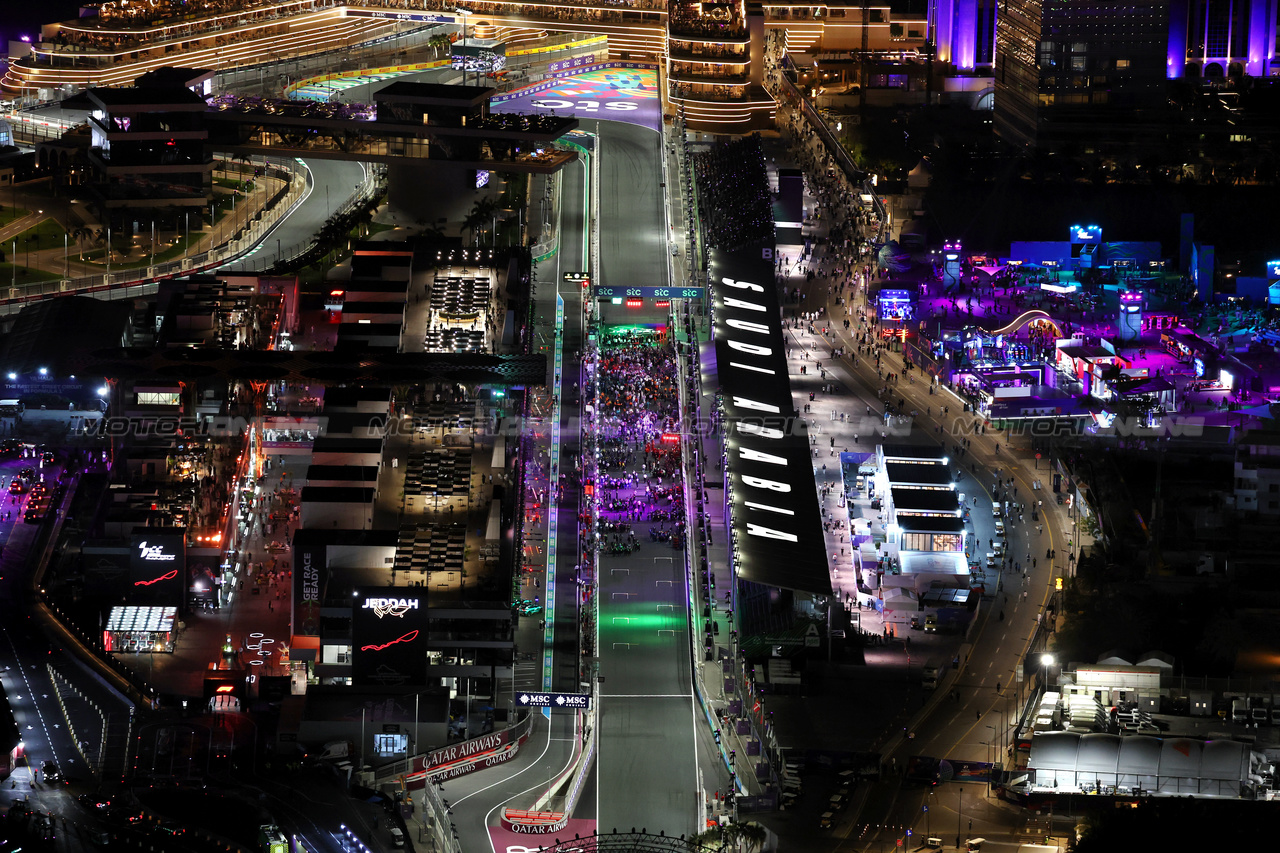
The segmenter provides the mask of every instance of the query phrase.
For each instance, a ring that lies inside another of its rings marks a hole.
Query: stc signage
[[[353,679],[355,686],[421,686],[425,683],[427,668],[427,607],[420,588],[389,588],[357,589],[353,602],[352,630],[353,634],[352,653]]]
[[[131,538],[129,575],[125,586],[127,603],[135,605],[147,605],[182,606],[185,583],[185,528],[149,528],[136,528]]]
[[[727,476],[735,529],[738,533],[736,564],[740,576],[746,581],[817,594],[830,594],[831,590],[807,432],[803,417],[795,410],[785,359],[786,350],[772,262],[761,258],[762,252],[747,249],[735,254],[713,249],[711,287],[715,307],[717,368],[721,383],[727,450]]]

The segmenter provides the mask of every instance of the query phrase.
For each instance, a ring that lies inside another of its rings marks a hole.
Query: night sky
[[[8,42],[25,34],[34,37],[38,35],[41,25],[77,17],[82,3],[78,0],[45,0],[37,3],[8,2],[1,4],[4,10],[0,12],[0,43],[7,52]]]

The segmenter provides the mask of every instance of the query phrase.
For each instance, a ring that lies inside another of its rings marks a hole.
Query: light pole
[[[985,726],[992,731],[992,735],[988,745],[989,768],[988,771],[988,795],[990,795],[992,786],[992,780],[994,772],[996,746],[999,734],[996,726],[992,725]]]
[[[960,848],[961,832],[963,809],[963,787],[959,785],[958,790],[957,828],[956,845],[958,851]]]
[[[467,58],[465,42],[466,40],[466,27],[467,17],[470,13],[470,11],[462,8],[458,8],[454,11],[462,18],[462,37],[461,41],[462,53],[463,77],[462,83],[465,87],[467,80]]]
[[[1042,665],[1042,683],[1043,693],[1048,691],[1048,669],[1053,666],[1055,662],[1055,656],[1049,653],[1041,654],[1040,661]]]

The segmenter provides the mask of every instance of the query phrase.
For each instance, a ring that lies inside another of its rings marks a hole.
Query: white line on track
[[[494,811],[501,807],[504,803],[528,793],[546,784],[548,780],[544,780],[524,790],[512,795],[497,803],[486,812],[484,820],[484,829],[489,838],[492,853],[497,853],[496,847],[494,847],[492,835],[488,833],[489,821]],[[466,799],[512,779],[535,766],[536,762],[518,773],[512,775],[468,795],[454,803],[456,804]],[[550,778],[555,778],[562,774],[576,759],[575,750],[571,750],[565,765],[556,773]],[[550,742],[550,726],[548,726],[548,743],[539,759],[543,757]]]

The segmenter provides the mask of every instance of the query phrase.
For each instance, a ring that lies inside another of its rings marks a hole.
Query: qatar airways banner
[[[550,834],[541,832],[537,826],[525,825],[518,832],[515,825],[487,827],[495,853],[535,853],[545,847],[550,847],[558,842],[578,838],[589,839],[596,832],[597,824],[595,820],[571,818],[563,821],[563,826]]]

